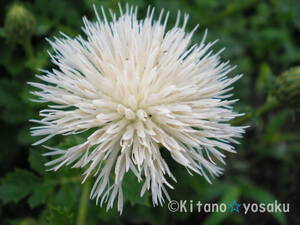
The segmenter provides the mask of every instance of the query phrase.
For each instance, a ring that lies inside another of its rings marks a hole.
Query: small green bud
[[[22,43],[25,39],[29,39],[33,34],[35,32],[36,26],[36,21],[32,13],[19,3],[14,3],[9,9],[5,19],[5,28],[7,36],[14,41],[17,41]]]
[[[291,107],[296,107],[300,106],[300,66],[298,66],[290,69],[286,71],[276,78],[274,88],[274,92],[273,90],[274,95],[279,102],[280,104],[284,104]]]

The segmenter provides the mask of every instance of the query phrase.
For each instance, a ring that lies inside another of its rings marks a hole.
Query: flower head
[[[289,106],[295,108],[299,107],[300,105],[300,66],[295,66],[297,67],[293,67],[288,70],[284,72],[276,78],[275,83],[273,89],[273,93],[276,98],[279,102],[280,104]]]
[[[162,204],[165,196],[169,198],[166,187],[172,188],[167,176],[176,181],[160,151],[167,151],[174,160],[188,169],[203,176],[210,182],[205,170],[213,177],[222,174],[222,169],[215,163],[215,159],[225,164],[223,151],[235,152],[232,142],[243,133],[244,127],[232,127],[228,121],[240,115],[232,111],[231,105],[237,100],[226,100],[230,95],[231,85],[241,76],[226,77],[234,68],[227,62],[220,62],[219,53],[213,54],[208,50],[216,42],[204,44],[205,36],[200,44],[191,46],[191,41],[195,28],[190,34],[184,31],[189,17],[185,15],[181,26],[180,12],[174,27],[166,32],[168,15],[161,11],[158,20],[153,20],[154,10],[150,8],[144,20],[137,20],[137,8],[127,6],[124,13],[120,7],[120,18],[111,12],[111,23],[107,18],[102,8],[102,19],[97,13],[97,22],[93,23],[84,18],[84,31],[88,40],[79,37],[72,39],[68,35],[50,42],[55,52],[51,57],[53,62],[58,68],[38,76],[43,82],[30,84],[41,90],[33,93],[39,97],[38,101],[52,103],[48,108],[40,112],[41,120],[33,120],[41,126],[32,128],[32,136],[46,135],[46,137],[34,144],[39,144],[56,135],[70,135],[96,128],[94,132],[82,143],[65,150],[47,147],[51,151],[45,155],[59,155],[56,159],[46,164],[56,170],[65,165],[86,168],[84,181],[90,174],[97,177],[91,192],[91,198],[101,199],[101,203],[108,201],[107,208],[111,208],[117,195],[118,210],[122,211],[123,203],[122,183],[125,173],[131,170],[142,184],[141,196],[147,190],[151,189],[153,205]],[[109,175],[114,173],[114,182],[110,186]]]
[[[14,41],[23,42],[27,39],[31,37],[35,31],[36,27],[36,20],[33,14],[22,5],[23,4],[17,3],[13,3],[13,4],[9,9],[6,16],[5,21],[5,30],[9,38]]]

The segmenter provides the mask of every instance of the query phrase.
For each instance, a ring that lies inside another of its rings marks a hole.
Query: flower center
[[[144,110],[140,109],[133,110],[130,108],[123,106],[125,105],[119,104],[117,107],[117,112],[122,115],[123,115],[129,120],[131,120],[138,119],[142,121],[146,121],[147,115],[147,114]]]
[[[146,112],[144,110],[140,108],[135,96],[131,95],[127,98],[126,97],[124,104],[118,104],[117,108],[117,112],[122,115],[125,116],[126,119],[131,120],[135,120],[146,121],[146,119],[148,116]]]

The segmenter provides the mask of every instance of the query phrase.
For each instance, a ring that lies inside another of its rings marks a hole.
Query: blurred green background
[[[214,49],[217,51],[226,46],[226,50],[222,55],[224,60],[230,59],[233,65],[238,65],[235,73],[244,73],[244,77],[235,84],[234,95],[241,100],[235,106],[235,110],[248,113],[243,117],[231,123],[250,125],[241,144],[237,146],[238,154],[228,154],[225,172],[221,178],[213,180],[211,185],[198,175],[189,176],[186,170],[170,161],[170,167],[177,177],[178,183],[174,184],[175,190],[168,191],[172,199],[219,203],[223,202],[227,204],[235,200],[241,203],[269,203],[277,200],[283,203],[290,203],[290,213],[251,213],[245,214],[229,213],[179,212],[171,213],[166,206],[153,208],[149,194],[142,198],[139,197],[140,186],[129,176],[124,185],[125,199],[124,212],[120,217],[115,208],[107,212],[102,208],[95,205],[95,201],[88,199],[90,181],[85,185],[80,184],[82,170],[76,169],[64,168],[57,172],[46,172],[43,164],[48,160],[40,155],[44,152],[42,146],[34,147],[29,146],[36,140],[29,135],[29,118],[36,118],[43,105],[30,102],[30,88],[26,82],[35,80],[34,74],[39,73],[38,68],[51,69],[51,64],[47,51],[51,51],[45,38],[61,37],[59,30],[73,37],[81,33],[82,16],[86,15],[90,20],[95,20],[92,4],[117,11],[117,1],[77,0],[51,0],[19,1],[34,18],[29,18],[20,28],[32,32],[32,36],[18,40],[18,29],[12,32],[6,27],[6,16],[14,1],[1,0],[0,15],[0,139],[1,146],[0,159],[0,225],[68,225],[121,224],[203,224],[207,225],[224,224],[300,224],[300,166],[300,129],[299,109],[288,101],[284,104],[277,101],[274,93],[285,84],[278,81],[279,88],[274,88],[274,82],[281,73],[300,64],[300,0],[176,0],[172,1],[156,0],[128,0],[129,4],[139,5],[141,19],[150,3],[159,10],[163,8],[171,12],[169,27],[173,24],[179,9],[190,14],[190,19],[187,28],[190,32],[195,25],[201,24],[193,39],[195,43],[200,41],[205,29],[208,28],[208,41],[219,40]],[[49,145],[67,147],[82,140],[81,136],[74,137],[54,138]]]

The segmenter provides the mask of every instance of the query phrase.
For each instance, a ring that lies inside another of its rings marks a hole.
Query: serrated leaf
[[[53,198],[51,198],[50,202],[58,206],[71,207],[74,205],[76,198],[79,194],[79,192],[76,192],[76,188],[78,189],[83,186],[78,186],[81,184],[76,185],[70,184],[65,184],[61,186],[61,187],[58,191]]]
[[[29,194],[40,181],[40,179],[36,176],[30,172],[25,170],[16,169],[15,171],[7,174],[2,181],[0,187],[0,198],[4,203],[13,202],[17,202]]]
[[[31,208],[34,208],[40,205],[45,203],[50,192],[52,191],[53,187],[53,186],[36,185],[34,192],[32,194],[28,199],[27,201]]]
[[[51,206],[50,205],[49,214],[46,219],[49,225],[74,225],[73,220],[73,215],[69,210],[65,208],[63,209],[59,207],[55,207]]]
[[[40,174],[45,174],[46,172],[46,167],[44,165],[47,161],[47,159],[46,158],[42,156],[42,152],[41,152],[37,150],[31,149],[30,152],[29,159],[30,167],[34,170]]]
[[[239,181],[241,183],[240,188],[241,186],[242,195],[255,201],[259,203],[263,203],[266,204],[270,203],[274,203],[276,199],[275,198],[272,194],[262,188],[259,187],[253,184],[252,182],[245,178],[240,178]],[[283,212],[272,212],[273,217],[281,224],[286,224],[286,218]]]
[[[221,200],[219,204],[225,203],[228,207],[228,204],[233,202],[234,200],[237,201],[239,199],[241,192],[240,188],[236,186],[228,186],[227,190],[225,191]],[[226,219],[226,217],[230,216],[229,211],[227,208],[226,212],[215,212],[213,213],[205,220],[204,225],[215,225],[219,224]]]

